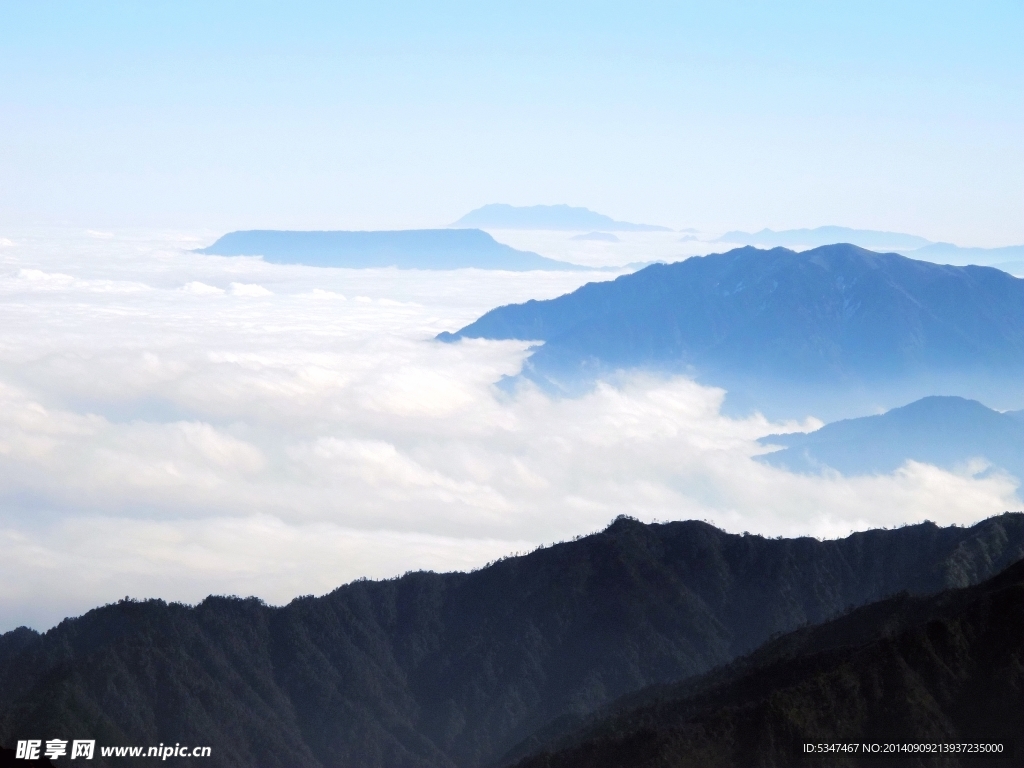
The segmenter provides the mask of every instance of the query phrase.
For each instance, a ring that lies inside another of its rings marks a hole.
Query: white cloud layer
[[[596,276],[571,273],[432,272],[323,269],[265,264],[257,259],[208,257],[183,250],[199,244],[187,239],[6,234],[0,270],[0,631],[25,623],[40,628],[126,594],[195,602],[210,592],[255,594],[278,604],[298,594],[321,593],[358,576],[384,577],[419,568],[466,569],[515,551],[593,531],[623,512],[645,520],[705,518],[732,531],[833,536],[855,529],[927,520],[967,523],[1020,505],[1015,479],[970,465],[957,474],[910,462],[892,475],[855,478],[795,475],[754,462],[760,436],[804,426],[721,416],[722,392],[682,379],[633,378],[574,400],[553,400],[529,386],[509,396],[492,385],[518,369],[527,352],[523,343],[470,341],[447,345],[431,341],[436,332],[458,328],[495,305],[561,294]]]

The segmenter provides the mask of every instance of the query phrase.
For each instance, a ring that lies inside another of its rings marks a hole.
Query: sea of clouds
[[[554,399],[526,384],[510,394],[494,383],[517,372],[529,351],[526,343],[471,341],[445,345],[432,340],[439,331],[457,329],[497,305],[559,295],[593,279],[612,279],[616,273],[350,270],[271,265],[254,258],[211,257],[189,252],[214,238],[141,234],[26,232],[0,235],[0,632],[24,623],[40,629],[125,595],[195,602],[210,593],[256,595],[277,604],[301,594],[324,593],[356,577],[384,578],[417,569],[470,569],[501,556],[598,530],[621,513],[647,520],[705,519],[730,531],[780,535],[840,536],[856,529],[914,522],[967,523],[1020,506],[1016,480],[973,463],[955,474],[912,462],[885,477],[799,476],[757,462],[760,435],[817,427],[812,413],[803,423],[772,423],[757,414],[731,419],[719,412],[725,393],[682,378],[625,377],[577,399]]]

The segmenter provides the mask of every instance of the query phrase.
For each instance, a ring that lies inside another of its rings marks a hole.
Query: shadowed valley
[[[516,764],[520,768],[648,768],[675,766],[811,766],[1020,765],[1024,708],[1024,562],[1018,562],[981,585],[921,598],[904,594],[859,609],[822,625],[801,629],[770,642],[751,655],[708,674],[672,686],[657,686],[626,697],[592,718],[564,718],[511,753],[536,752]],[[859,753],[864,743],[881,745],[926,744],[1000,744],[1002,755],[894,756]],[[853,745],[857,751],[805,755],[800,752],[807,745]]]

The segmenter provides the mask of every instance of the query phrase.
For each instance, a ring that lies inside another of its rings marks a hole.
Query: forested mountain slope
[[[0,636],[0,745],[26,738],[91,738],[107,744],[188,743],[212,746],[211,766],[480,766],[494,762],[522,740],[566,713],[588,713],[631,691],[700,674],[753,650],[772,636],[904,590],[923,593],[982,581],[1024,555],[1024,514],[1004,514],[968,528],[941,528],[929,523],[892,530],[867,531],[834,541],[732,535],[696,521],[647,525],[622,517],[601,533],[504,560],[473,573],[413,573],[389,581],[358,581],[320,598],[306,597],[276,609],[251,599],[212,597],[194,607],[151,601],[123,601],[66,621],[43,635],[23,629]]]
[[[1024,760],[1024,664],[1024,561],[980,585],[926,597],[898,596],[857,610],[841,618],[781,637],[733,664],[684,683],[644,690],[610,706],[607,714],[576,725],[562,722],[518,748],[538,748],[538,753],[517,763],[518,768],[652,768],[666,766],[915,765],[1020,765]],[[939,759],[901,755],[890,761],[860,754],[862,744],[1003,744],[1003,760],[943,754]],[[804,756],[799,751],[804,744],[855,744],[858,752]]]

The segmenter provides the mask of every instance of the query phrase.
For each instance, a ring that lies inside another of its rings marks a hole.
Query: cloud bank
[[[558,295],[596,278],[594,274],[319,269],[189,253],[190,239],[117,235],[114,239],[4,233],[8,243],[0,253],[0,584],[0,631],[25,623],[39,628],[124,595],[194,602],[209,593],[255,594],[277,604],[300,594],[322,593],[356,577],[389,577],[413,569],[467,569],[504,555],[598,529],[620,513],[650,520],[701,518],[731,530],[776,535],[842,536],[853,529],[920,521],[967,523],[1020,505],[1015,479],[974,464],[952,473],[912,462],[883,477],[799,476],[756,462],[758,436],[814,426],[813,420],[779,425],[760,416],[728,419],[719,412],[725,392],[682,379],[624,378],[577,399],[554,400],[526,384],[512,395],[493,386],[502,376],[515,374],[528,352],[524,343],[473,341],[442,345],[431,340],[438,331],[460,327],[496,305]]]

